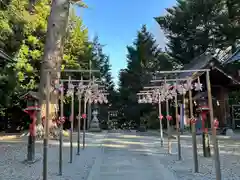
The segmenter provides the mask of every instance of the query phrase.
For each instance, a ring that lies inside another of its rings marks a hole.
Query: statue
[[[93,119],[91,121],[89,131],[92,132],[101,132],[100,126],[99,125],[99,121],[97,117],[98,113],[99,112],[95,109],[92,114],[93,115]]]

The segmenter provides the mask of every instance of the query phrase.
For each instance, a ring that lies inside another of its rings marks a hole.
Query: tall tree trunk
[[[42,63],[41,62],[40,83],[39,87],[40,99],[41,113],[40,118],[45,117],[46,115],[46,90],[45,92],[46,87],[47,73],[47,69],[50,73],[50,80],[52,89],[50,93],[50,112],[49,116],[52,120],[55,115],[55,107],[58,103],[58,94],[53,92],[53,86],[54,82],[58,82],[60,77],[60,73],[63,53],[63,47],[64,39],[66,32],[68,21],[70,2],[69,0],[52,0],[50,16],[48,18],[48,23],[47,32],[44,51],[44,55]]]

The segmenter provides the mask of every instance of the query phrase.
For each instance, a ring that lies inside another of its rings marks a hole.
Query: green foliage
[[[148,85],[152,77],[151,73],[160,70],[171,70],[173,66],[172,65],[171,58],[163,52],[159,48],[152,34],[148,32],[146,26],[143,26],[141,30],[137,33],[137,37],[132,45],[127,47],[128,52],[127,59],[127,68],[121,71],[119,77],[119,84],[120,100],[121,108],[119,108],[124,117],[122,121],[124,122],[132,120],[139,125],[140,123],[140,117],[152,111],[152,105],[142,105],[144,104],[139,105],[137,102],[137,97],[136,93],[143,89],[144,86]]]
[[[100,85],[104,86],[104,88],[108,94],[108,104],[98,106],[100,112],[99,117],[100,120],[103,127],[104,124],[107,125],[107,120],[109,108],[116,108],[116,98],[117,94],[114,88],[114,85],[112,76],[110,72],[111,70],[111,66],[109,61],[110,59],[108,58],[110,57],[105,54],[104,55],[103,48],[104,46],[99,43],[99,39],[96,35],[96,38],[95,36],[91,45],[92,50],[91,53],[91,58],[92,56],[91,63],[92,69],[99,69],[100,71],[100,73],[95,73],[95,78],[98,78],[103,83]]]
[[[0,105],[0,113],[3,114],[7,109],[17,105],[22,109],[25,107],[20,107],[20,101],[19,97],[25,93],[31,90],[37,91],[40,79],[40,65],[42,60],[47,28],[47,19],[50,12],[50,7],[49,0],[45,0],[37,1],[34,7],[34,13],[29,13],[28,6],[29,0],[11,0],[9,1],[0,1],[0,48],[12,57],[12,60],[1,59],[0,76],[0,96],[1,100]],[[75,11],[71,9],[69,18],[69,22],[63,52],[64,54],[62,64],[62,69],[89,69],[89,62],[93,64],[93,69],[99,69],[101,72],[99,77],[108,85],[106,90],[111,90],[109,94],[114,94],[114,87],[110,73],[111,67],[109,63],[109,57],[105,55],[98,40],[91,42],[88,37],[88,30],[84,25],[82,19],[76,15]],[[80,79],[82,74],[76,73],[64,74],[63,72],[62,77],[65,78],[69,75],[76,79]],[[87,6],[81,1],[76,2],[82,7],[86,8]],[[69,100],[65,97],[66,107],[69,107]],[[76,5],[74,0],[73,4]]]
[[[110,57],[105,54],[103,50],[104,46],[99,41],[97,36],[91,41],[88,36],[88,30],[85,26],[81,18],[76,16],[75,10],[71,9],[69,18],[69,22],[63,52],[62,69],[99,69],[100,73],[92,73],[92,75],[101,80],[108,94],[109,104],[100,106],[100,120],[106,120],[108,110],[118,110],[121,117],[119,117],[119,125],[132,121],[139,125],[142,121],[150,127],[154,127],[158,124],[155,107],[151,105],[138,104],[136,93],[143,89],[143,87],[149,85],[153,72],[161,70],[170,70],[175,68],[179,65],[183,65],[188,63],[194,58],[207,50],[213,51],[216,47],[223,50],[227,47],[231,46],[233,52],[239,44],[240,34],[240,0],[177,0],[176,6],[167,9],[167,14],[163,16],[155,18],[163,30],[168,39],[167,46],[167,52],[163,52],[158,46],[155,39],[152,34],[148,32],[146,26],[142,27],[133,43],[127,47],[127,67],[119,72],[119,91],[115,92],[112,76],[110,72],[111,66],[109,61]],[[0,114],[4,114],[8,108],[15,106],[20,106],[19,96],[31,90],[37,90],[40,79],[40,65],[42,60],[47,27],[47,19],[50,12],[50,7],[49,0],[45,0],[37,1],[34,7],[34,13],[29,13],[28,6],[29,0],[2,0],[0,3],[0,48],[13,58],[2,58],[0,64]],[[75,79],[80,79],[82,75],[86,79],[90,78],[89,73],[66,73],[61,75],[65,79],[69,74]],[[82,1],[74,0],[70,1],[73,6],[88,7]],[[239,64],[230,64],[228,69],[236,71],[239,69]],[[69,99],[65,97],[66,107],[65,111],[68,111],[69,103]],[[239,95],[239,91],[230,95],[234,97]]]
[[[146,124],[149,129],[158,129],[159,127],[159,119],[157,118],[158,116],[156,108],[154,111],[148,112],[148,113],[143,115],[142,118],[142,119],[146,121]]]
[[[64,46],[64,53],[62,65],[62,69],[66,68],[67,69],[85,69],[89,66],[86,65],[89,63],[89,59],[86,58],[85,52],[89,51],[88,34],[87,28],[84,26],[81,18],[76,16],[75,12],[72,8],[70,14],[69,19],[68,30],[67,35]]]
[[[224,50],[227,47],[232,46],[232,51],[234,52],[239,39],[240,33],[239,13],[240,1],[234,0],[177,0],[177,5],[171,8],[167,8],[167,14],[163,16],[155,18],[156,20],[164,31],[169,41],[168,44],[168,50],[170,55],[174,58],[176,62],[182,64],[186,64],[190,62],[193,58],[198,56],[207,50],[212,50],[215,48],[219,48]]]

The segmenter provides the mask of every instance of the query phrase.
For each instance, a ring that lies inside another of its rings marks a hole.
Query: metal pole
[[[92,116],[92,107],[90,101],[88,103],[88,114],[87,125],[87,129],[89,129],[90,128],[90,124]],[[92,62],[90,59],[89,64],[89,79],[91,83],[91,79],[93,82],[95,81],[94,77],[92,78],[92,70],[91,72],[92,66]]]
[[[177,99],[177,95],[176,93],[175,100],[175,109],[176,123],[177,138],[178,150],[178,160],[181,160],[182,159],[181,154],[181,148],[180,135],[180,131],[179,124],[180,120],[178,114],[178,106]],[[176,83],[177,85],[177,82]]]
[[[216,130],[214,126],[214,122],[213,107],[212,102],[211,87],[209,71],[207,71],[206,74],[207,91],[208,93],[208,104],[210,111],[210,118],[212,126],[212,138],[214,149],[214,154],[215,166],[216,176],[216,180],[220,180],[222,179],[221,172],[220,161],[219,152],[218,141],[216,133]]]
[[[35,132],[33,132],[34,130],[29,127],[29,131],[28,142],[27,157],[27,162],[29,162],[30,163],[35,161],[35,135],[34,137]],[[33,117],[30,117],[32,122],[30,123],[32,124],[36,123],[33,121],[35,120],[31,118]],[[30,124],[29,126],[31,126]]]
[[[47,169],[48,171],[47,165],[48,159],[47,161],[48,157],[47,155],[48,153],[48,146],[49,130],[49,113],[50,109],[49,105],[50,99],[50,72],[47,72],[46,83],[46,88],[45,86],[46,92],[46,110],[45,127],[44,139],[43,146],[43,180],[47,180]]]
[[[195,123],[192,123],[191,121],[192,129],[192,139],[193,151],[194,167],[194,172],[197,173],[199,172],[198,162],[197,147],[196,132],[196,130]],[[193,111],[192,93],[192,91],[190,88],[189,93],[189,98],[190,114],[190,119],[192,120],[194,118]]]
[[[82,97],[80,94],[78,101],[79,99],[79,105],[78,120],[78,131],[77,146],[77,155],[80,155],[80,133],[81,129],[80,131],[81,125],[81,103]]]
[[[161,115],[162,117],[161,104],[160,93],[157,95],[159,95],[158,98],[158,103],[159,115],[160,129],[160,139],[161,147],[163,147],[163,131],[162,122]]]
[[[109,115],[109,111],[108,110],[107,122],[107,129],[109,129],[108,125],[110,121]]]
[[[62,132],[63,130],[63,124],[62,120],[64,119],[64,102],[63,104],[64,90],[62,82],[61,85],[61,89],[60,104],[60,114],[61,120],[60,125],[59,140],[59,175],[62,175],[62,156],[63,140],[63,136],[62,138],[63,134]]]
[[[168,153],[171,154],[171,131],[170,126],[170,122],[167,118],[167,124],[168,138]],[[169,116],[169,103],[167,98],[166,101],[166,116]]]
[[[83,149],[85,149],[85,142],[86,128],[86,117],[84,117],[83,126]],[[86,112],[87,100],[85,96],[84,101],[84,113],[86,116]]]
[[[73,159],[73,131],[74,117],[74,92],[71,97],[71,114],[70,118],[71,124],[70,139],[70,163],[72,163]],[[69,81],[71,81],[71,77],[69,77]]]
[[[168,153],[171,154],[171,133],[170,126],[170,122],[167,118],[167,124],[168,138]],[[169,115],[169,103],[167,97],[166,99],[166,117],[170,116]],[[166,83],[166,77],[164,78],[165,80],[165,85]]]
[[[87,115],[86,128],[88,130],[90,126],[91,116],[92,107],[90,102],[88,102],[87,105]]]
[[[181,133],[183,136],[183,132],[185,127],[185,118],[184,120],[185,114],[185,94],[183,94],[182,97],[182,108],[184,109],[181,109],[182,113],[182,118],[183,118],[181,123],[182,123],[181,129]]]

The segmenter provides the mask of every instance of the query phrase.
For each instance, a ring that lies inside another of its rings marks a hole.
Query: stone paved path
[[[152,142],[152,138],[150,137],[135,135],[135,133],[129,133],[125,134],[121,133],[116,133],[112,134],[109,134],[105,141],[102,156],[97,159],[95,164],[87,180],[119,180],[126,179],[149,180],[174,180],[176,179],[173,173],[172,173],[167,169],[164,166],[160,161],[156,161],[154,154],[150,154],[148,151],[147,144]]]

